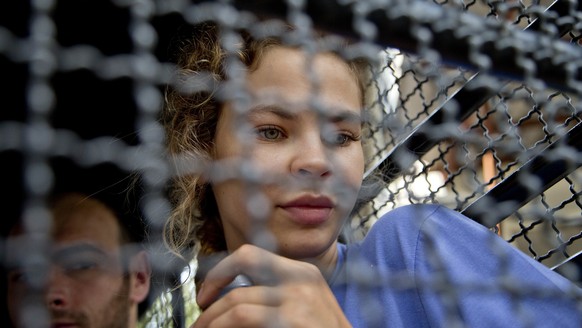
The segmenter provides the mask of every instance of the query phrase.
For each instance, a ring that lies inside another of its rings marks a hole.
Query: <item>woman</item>
[[[565,296],[567,291],[580,292],[566,280],[515,250],[486,229],[457,213],[438,206],[408,206],[391,212],[376,223],[363,242],[346,246],[336,241],[357,200],[364,172],[363,126],[365,89],[368,66],[364,60],[345,60],[325,46],[325,42],[306,42],[301,47],[285,44],[277,37],[254,39],[246,32],[240,40],[227,31],[222,34],[213,23],[199,25],[191,45],[183,48],[180,62],[182,83],[169,92],[165,115],[169,150],[179,163],[206,163],[202,167],[180,166],[194,171],[182,173],[173,184],[174,211],[166,227],[166,237],[170,248],[188,258],[195,254],[201,263],[197,301],[203,312],[193,327],[256,327],[275,326],[308,327],[448,326],[459,323],[477,327],[510,326],[524,322],[576,325],[581,315],[576,311],[574,300]],[[522,289],[506,291],[497,284],[501,278],[519,278],[524,287],[536,286],[553,299],[519,295]],[[252,282],[252,286],[224,292],[228,284],[241,273]]]

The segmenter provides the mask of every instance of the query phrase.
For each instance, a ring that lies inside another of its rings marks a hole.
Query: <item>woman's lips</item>
[[[333,203],[329,198],[321,196],[320,197],[306,196],[302,196],[280,206],[283,210],[287,212],[293,221],[301,225],[318,225],[324,223],[330,216],[330,214],[334,207]]]

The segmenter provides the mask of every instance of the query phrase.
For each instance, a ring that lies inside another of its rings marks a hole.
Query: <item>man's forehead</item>
[[[91,198],[83,198],[79,195],[65,196],[55,203],[53,210],[53,226],[52,231],[55,241],[77,239],[85,239],[101,241],[109,241],[118,244],[120,240],[120,229],[118,220],[113,211],[101,202]]]

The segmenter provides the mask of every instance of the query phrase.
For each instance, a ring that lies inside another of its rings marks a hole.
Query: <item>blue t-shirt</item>
[[[481,225],[452,210],[436,205],[409,205],[392,210],[375,223],[362,242],[346,245],[338,244],[339,255],[336,269],[330,280],[330,286],[344,312],[354,327],[578,327],[582,326],[581,290],[568,280],[527,256]]]

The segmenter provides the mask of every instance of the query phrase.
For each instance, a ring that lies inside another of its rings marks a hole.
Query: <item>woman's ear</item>
[[[129,296],[131,301],[138,304],[145,300],[149,293],[151,281],[151,268],[148,256],[146,252],[142,250],[133,256],[130,261],[129,271],[130,277],[130,291]]]

